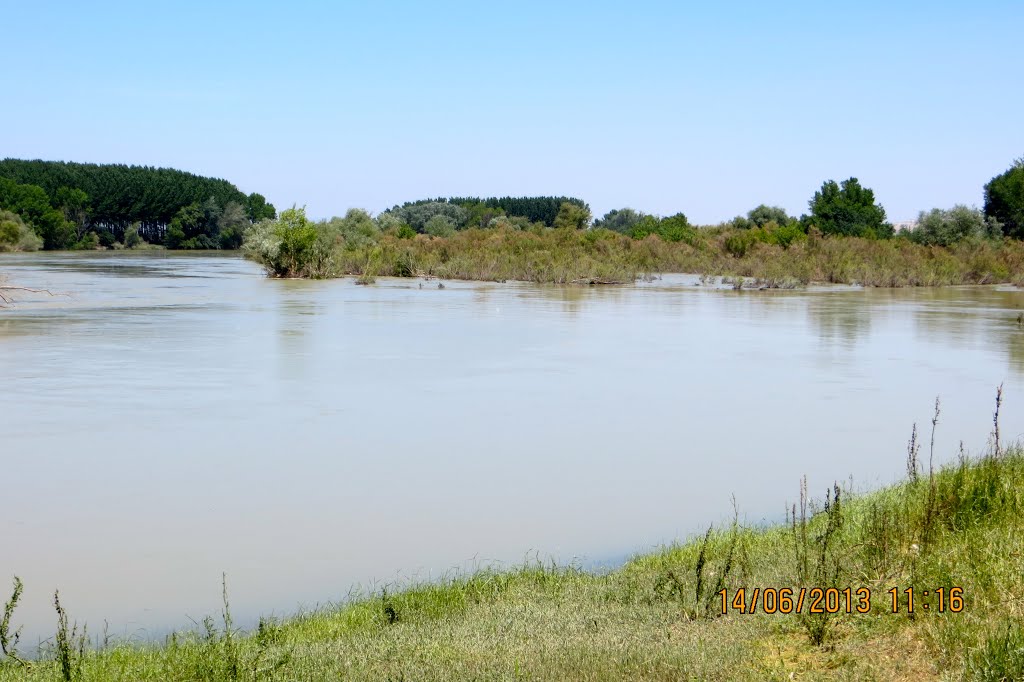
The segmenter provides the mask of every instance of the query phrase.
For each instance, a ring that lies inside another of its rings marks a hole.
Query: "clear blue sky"
[[[764,201],[799,215],[824,179],[854,176],[873,189],[892,220],[913,218],[920,209],[982,203],[982,184],[1024,154],[1024,57],[1020,54],[1024,2],[678,2],[310,2],[1,2],[0,156],[169,166],[226,178],[247,192],[260,191],[278,206],[306,205],[311,215],[324,218],[358,206],[377,212],[405,200],[442,195],[569,194],[588,200],[596,216],[622,205],[665,215],[680,211],[701,224],[725,220]]]

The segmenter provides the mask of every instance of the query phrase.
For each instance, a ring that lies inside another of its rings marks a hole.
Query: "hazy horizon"
[[[1024,130],[1011,114],[1024,106],[1016,47],[1024,5],[993,1],[962,8],[951,3],[867,3],[846,7],[800,2],[779,8],[740,2],[692,9],[665,2],[638,2],[624,10],[609,3],[564,3],[555,8],[532,2],[482,7],[456,2],[339,7],[309,1],[282,7],[267,2],[138,6],[129,3],[13,5],[7,9],[5,88],[17,105],[0,110],[0,157],[161,166],[225,178],[246,192],[260,192],[277,206],[305,205],[311,217],[330,217],[355,206],[375,213],[405,201],[438,196],[571,195],[589,202],[595,217],[624,206],[667,216],[682,210],[696,224],[717,224],[765,202],[799,215],[824,180],[854,177],[873,189],[892,222],[914,219],[920,210],[982,204],[982,185],[1024,154]]]

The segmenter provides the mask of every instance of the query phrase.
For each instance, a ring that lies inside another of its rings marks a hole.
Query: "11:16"
[[[964,607],[963,587],[953,587],[951,588],[937,588],[931,591],[925,590],[920,592],[921,607],[925,610],[931,610],[932,605],[927,600],[930,595],[935,595],[938,600],[935,610],[939,612],[949,611],[955,613],[961,613]],[[892,613],[899,613],[899,597],[900,591],[898,587],[894,587],[888,591],[892,598]],[[910,587],[901,591],[907,596],[907,613],[914,613],[914,588]]]

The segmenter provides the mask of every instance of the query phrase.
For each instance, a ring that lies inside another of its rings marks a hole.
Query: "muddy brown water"
[[[536,558],[593,565],[683,538],[731,515],[733,494],[747,523],[778,520],[806,473],[813,493],[838,479],[863,490],[901,478],[911,424],[929,427],[934,398],[942,396],[936,459],[954,460],[960,440],[975,453],[986,446],[996,385],[1006,383],[1002,433],[1009,440],[1024,432],[1024,332],[1015,320],[1024,304],[1022,291],[989,287],[881,290],[814,288],[796,291],[731,291],[679,275],[624,288],[570,288],[530,285],[394,280],[359,287],[352,281],[274,281],[237,256],[152,253],[0,254],[0,271],[10,282],[69,294],[52,298],[21,293],[0,315],[0,589],[18,574],[27,586],[16,620],[30,646],[53,633],[52,593],[57,587],[72,618],[120,637],[151,638],[219,612],[221,572],[227,573],[233,611],[240,623],[343,599],[353,587],[425,579],[484,565],[512,565]]]

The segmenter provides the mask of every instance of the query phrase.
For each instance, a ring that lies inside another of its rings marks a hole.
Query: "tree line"
[[[41,239],[45,249],[86,248],[94,244],[107,245],[132,239],[128,234],[173,248],[239,248],[243,228],[252,222],[276,217],[276,209],[259,193],[245,194],[227,180],[201,176],[173,169],[117,164],[89,164],[6,158],[0,161],[0,209],[7,213],[6,223],[15,223],[14,215]]]
[[[815,230],[824,235],[885,239],[897,236],[895,228],[887,219],[884,207],[877,202],[873,190],[862,185],[856,177],[841,181],[827,180],[808,202],[809,212],[798,217],[789,215],[782,207],[762,205],[721,225],[726,228],[736,228],[739,232],[726,241],[731,250],[742,256],[756,241],[785,246]],[[900,232],[899,236],[921,244],[945,246],[967,239],[1024,239],[1024,157],[1015,161],[1008,170],[994,177],[984,185],[984,209],[959,205],[946,209],[937,208],[921,212],[911,229]],[[641,239],[655,233],[667,241],[684,241],[692,239],[696,232],[683,213],[663,218],[627,208],[611,210],[593,223],[593,227],[609,229]]]
[[[554,227],[560,213],[569,210],[585,212],[589,223],[590,210],[586,202],[578,198],[558,196],[516,197],[507,196],[486,198],[474,197],[455,197],[418,200],[395,206],[384,212],[386,222],[395,222],[407,225],[418,233],[430,233],[435,234],[474,227],[486,228],[507,222],[522,227],[538,223],[548,227]],[[428,230],[427,225],[431,220],[439,217],[432,224],[432,230]],[[563,209],[564,204],[570,205],[573,209]]]
[[[0,161],[0,250],[29,250],[41,242],[44,249],[132,246],[144,240],[175,249],[239,248],[250,226],[276,218],[276,209],[258,194],[245,195],[227,181],[173,170],[134,166],[7,160]],[[655,234],[663,241],[696,243],[699,229],[681,212],[663,217],[628,208],[616,209],[593,221],[588,204],[577,198],[561,196],[509,197],[444,197],[407,202],[372,217],[360,210],[359,229],[332,230],[339,238],[363,240],[390,232],[407,239],[419,234],[445,238],[470,228],[507,228],[515,230],[574,229],[604,229],[642,239]],[[826,180],[808,201],[808,212],[796,218],[780,207],[762,205],[717,227],[733,230],[724,243],[729,252],[740,257],[759,242],[786,247],[814,232],[828,235],[887,240],[898,235],[873,191],[852,177],[842,181]],[[966,239],[1024,239],[1024,157],[984,185],[984,209],[962,206],[921,212],[913,228],[899,232],[898,236],[926,245],[947,246]],[[352,215],[326,221],[335,226],[349,223]]]

